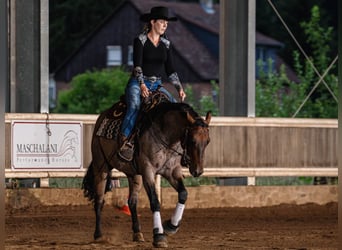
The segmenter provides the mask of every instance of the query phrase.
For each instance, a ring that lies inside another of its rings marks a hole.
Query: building
[[[219,4],[213,4],[209,1],[200,1],[208,4],[176,2],[172,1],[165,1],[162,4],[170,9],[173,15],[178,16],[178,22],[173,22],[169,24],[167,34],[170,38],[176,52],[175,59],[178,74],[183,84],[192,84],[195,95],[199,96],[210,93],[211,89],[210,81],[219,81],[219,33],[220,13]],[[140,14],[150,11],[151,7],[160,5],[162,1],[150,0],[126,0],[92,32],[78,49],[67,58],[56,70],[53,75],[53,81],[56,85],[57,91],[66,88],[73,77],[88,70],[119,66],[122,66],[130,70],[132,65],[132,46],[133,38],[143,29],[143,23],[139,21]],[[269,57],[273,59],[275,67],[278,67],[284,63],[282,59],[278,57],[277,52],[284,45],[281,43],[256,31],[256,60],[260,59],[266,62]],[[294,75],[291,71],[290,74]]]

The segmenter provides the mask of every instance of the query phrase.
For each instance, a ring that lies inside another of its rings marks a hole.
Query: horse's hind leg
[[[128,177],[129,189],[129,198],[128,202],[131,214],[132,223],[133,237],[133,241],[138,242],[144,242],[144,238],[142,233],[141,230],[140,222],[139,221],[137,212],[138,196],[142,186],[142,181],[141,177],[142,176],[136,175],[132,177]]]
[[[104,172],[97,175],[95,175],[95,193],[96,191],[94,202],[94,207],[96,219],[96,225],[94,235],[94,240],[98,239],[102,236],[101,223],[101,214],[104,204],[104,197],[107,180],[107,173]]]
[[[102,173],[96,168],[97,164],[93,162],[89,166],[86,174],[83,180],[82,188],[84,189],[84,194],[89,200],[93,201],[96,218],[96,223],[94,235],[95,240],[102,236],[101,227],[101,213],[104,203],[104,196],[106,185],[106,181],[107,173]]]

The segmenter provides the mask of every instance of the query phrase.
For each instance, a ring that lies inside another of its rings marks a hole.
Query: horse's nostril
[[[198,170],[194,171],[191,173],[193,177],[198,177],[204,172],[202,171],[196,171]]]

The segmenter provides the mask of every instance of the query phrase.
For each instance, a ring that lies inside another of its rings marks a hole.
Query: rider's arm
[[[170,43],[168,50],[167,51],[167,60],[165,64],[166,73],[167,73],[169,80],[175,87],[182,101],[185,99],[186,95],[183,89],[182,85],[180,81],[177,73],[174,68],[173,63],[173,56],[172,47]]]
[[[136,38],[134,39],[133,50],[133,63],[134,67],[133,72],[133,76],[136,77],[136,78],[140,84],[143,84],[144,82],[142,66],[143,58],[143,46],[142,42],[140,38]]]
[[[143,44],[145,37],[141,35],[142,36],[140,36],[134,40],[133,51],[133,63],[134,65],[133,74],[136,78],[140,85],[141,95],[146,98],[149,94],[148,88],[146,86],[144,82],[144,77],[142,68],[143,60]]]

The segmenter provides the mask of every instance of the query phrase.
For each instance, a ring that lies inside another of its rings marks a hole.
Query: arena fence
[[[334,177],[338,176],[337,158],[338,124],[337,119],[309,119],[287,118],[261,118],[239,117],[212,117],[210,125],[210,133],[211,141],[206,151],[204,177],[247,177],[249,185],[255,185],[255,177],[282,176],[315,176]],[[5,178],[40,178],[40,186],[48,186],[49,178],[62,177],[68,178],[83,177],[91,159],[90,147],[92,134],[97,115],[56,114],[7,113],[5,117],[6,127]],[[83,168],[75,171],[56,170],[52,171],[40,170],[29,171],[25,170],[16,170],[11,167],[11,151],[12,121],[45,121],[47,124],[52,121],[75,121],[83,123]],[[125,177],[121,172],[113,170],[113,177]],[[184,176],[190,176],[188,170],[184,168]]]

